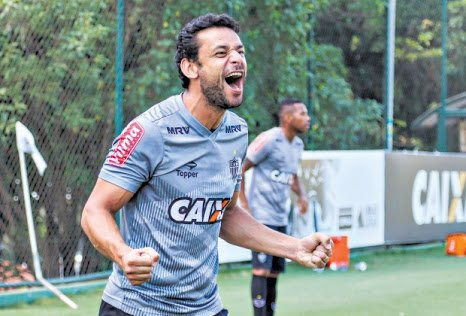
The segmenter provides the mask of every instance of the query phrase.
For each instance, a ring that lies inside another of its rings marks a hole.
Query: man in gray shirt
[[[240,196],[241,205],[248,209],[257,220],[272,229],[282,233],[286,233],[289,211],[290,188],[297,196],[297,201],[300,212],[304,214],[307,210],[308,203],[297,176],[298,169],[304,144],[297,134],[306,132],[309,127],[310,119],[306,107],[301,101],[294,99],[286,99],[281,102],[279,111],[280,127],[275,127],[260,134],[249,146],[242,170],[243,174],[249,169],[254,167],[247,199],[245,194],[243,181]],[[284,271],[285,259],[260,252],[253,251],[252,255],[253,275],[251,287],[251,292],[254,311],[254,316],[273,315],[275,309],[277,276]]]
[[[241,178],[241,167],[247,148],[247,126],[244,120],[228,110],[242,104],[244,82],[247,72],[245,51],[238,34],[239,24],[227,15],[206,14],[191,21],[183,28],[178,36],[176,62],[184,91],[155,105],[129,123],[120,136],[115,139],[82,214],[81,225],[92,243],[100,252],[114,261],[113,270],[103,294],[99,315],[227,315],[220,298],[215,280],[218,270],[217,242],[219,236],[232,244],[292,259],[308,267],[323,267],[331,254],[332,242],[328,236],[317,234],[301,239],[280,234],[262,225],[236,204]],[[121,208],[121,223],[118,229],[114,216]]]

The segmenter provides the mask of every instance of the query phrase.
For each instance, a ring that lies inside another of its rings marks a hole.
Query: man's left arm
[[[271,255],[291,259],[306,267],[324,267],[332,253],[333,243],[330,237],[323,234],[317,233],[300,239],[280,233],[269,228],[255,220],[249,213],[236,204],[238,193],[236,192],[233,197],[230,204],[225,211],[220,232],[220,237],[229,243],[259,252],[263,252]]]
[[[301,184],[297,175],[295,175],[297,174],[293,175],[291,189],[297,196],[297,202],[300,214],[302,215],[306,213],[308,208],[308,201],[306,195],[302,189],[302,188]]]

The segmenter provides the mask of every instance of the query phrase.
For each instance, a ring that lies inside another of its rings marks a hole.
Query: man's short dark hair
[[[184,57],[194,62],[198,62],[198,49],[199,49],[196,38],[196,34],[200,31],[212,27],[226,27],[231,29],[237,33],[239,33],[240,28],[238,22],[226,14],[214,14],[210,13],[199,17],[192,20],[183,27],[178,36],[177,41],[177,50],[175,59],[180,79],[181,79],[183,88],[188,88],[189,84],[189,79],[182,72],[180,66],[181,61]]]
[[[300,100],[295,98],[285,98],[287,99],[283,99],[280,103],[279,110],[279,118],[281,119],[282,116],[287,108],[292,105],[298,103],[304,103]]]

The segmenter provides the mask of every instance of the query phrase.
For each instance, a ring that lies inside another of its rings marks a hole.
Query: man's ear
[[[291,122],[292,118],[292,112],[288,110],[284,112],[281,117],[280,120],[282,123],[289,124]]]
[[[186,58],[181,59],[180,68],[183,73],[186,77],[190,79],[194,79],[198,78],[199,74],[198,72],[199,70],[197,63]]]

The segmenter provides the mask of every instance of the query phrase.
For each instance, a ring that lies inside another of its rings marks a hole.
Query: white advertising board
[[[219,264],[226,263],[248,261],[252,260],[251,251],[245,248],[235,246],[224,241],[223,239],[219,238],[218,248],[219,256]]]
[[[307,151],[303,153],[301,166],[299,174],[303,188],[307,193],[309,203],[308,212],[304,215],[299,215],[297,210],[293,209],[290,215],[290,234],[297,237],[301,237],[315,232],[316,226],[318,231],[332,235],[347,235],[350,248],[371,246],[384,244],[384,181],[385,176],[384,151]],[[234,246],[219,239],[219,263],[247,261],[251,260],[251,254],[250,250]],[[246,173],[245,178],[246,190],[249,183],[251,170]]]
[[[309,204],[308,212],[302,216],[295,209],[291,214],[290,234],[299,237],[318,231],[331,235],[347,235],[350,248],[371,246],[384,244],[384,209],[385,173],[384,158],[385,152],[381,150],[375,151],[310,151],[304,152],[301,167],[299,174],[302,184],[308,196]]]

